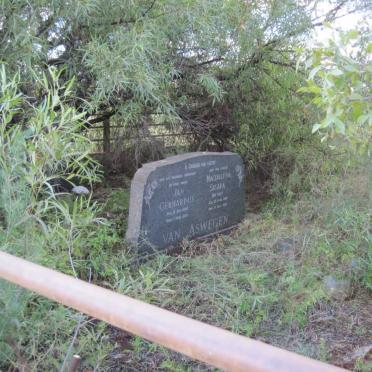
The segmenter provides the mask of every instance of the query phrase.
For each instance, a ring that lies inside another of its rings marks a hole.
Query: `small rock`
[[[348,298],[350,296],[351,292],[351,282],[350,280],[342,279],[336,279],[333,275],[332,277],[331,275],[324,278],[323,281],[324,288],[327,294],[332,298],[338,300],[344,300]]]
[[[294,251],[295,245],[296,242],[294,238],[289,237],[287,238],[282,238],[277,241],[273,246],[274,250],[278,252],[288,254],[286,253],[291,253]]]
[[[79,195],[88,195],[90,192],[86,187],[82,186],[77,186],[73,187],[71,191],[72,191],[72,193]]]

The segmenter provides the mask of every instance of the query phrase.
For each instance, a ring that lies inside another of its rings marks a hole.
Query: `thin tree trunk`
[[[111,147],[110,128],[110,120],[111,119],[107,118],[103,121],[103,144],[104,160],[103,164],[105,169],[106,172],[110,169],[111,163],[110,155],[111,151]]]

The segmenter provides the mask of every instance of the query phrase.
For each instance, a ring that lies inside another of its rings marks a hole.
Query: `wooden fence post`
[[[110,127],[110,120],[111,119],[107,118],[103,120],[103,146],[104,158],[103,165],[105,169],[105,171],[108,171],[111,167],[111,157],[110,159],[111,152],[111,148]]]

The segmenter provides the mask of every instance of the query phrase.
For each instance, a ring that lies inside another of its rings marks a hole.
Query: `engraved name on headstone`
[[[241,221],[244,215],[244,170],[242,160],[239,155],[229,152],[218,153],[210,152],[196,152],[174,156],[163,160],[147,163],[137,171],[132,181],[130,197],[128,228],[126,236],[127,240],[137,245],[142,250],[148,251],[163,249],[177,244],[185,238],[189,239],[206,236],[229,229]]]

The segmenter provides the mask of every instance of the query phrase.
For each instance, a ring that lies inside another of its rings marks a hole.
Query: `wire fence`
[[[179,126],[170,126],[166,124],[149,124],[146,131],[127,128],[122,125],[110,125],[108,130],[101,122],[96,125],[93,125],[88,128],[88,136],[94,144],[94,153],[104,153],[120,149],[124,150],[134,145],[140,141],[146,141],[146,140],[155,142],[164,149],[165,152],[177,149],[187,149],[194,140],[194,133],[182,130]]]

